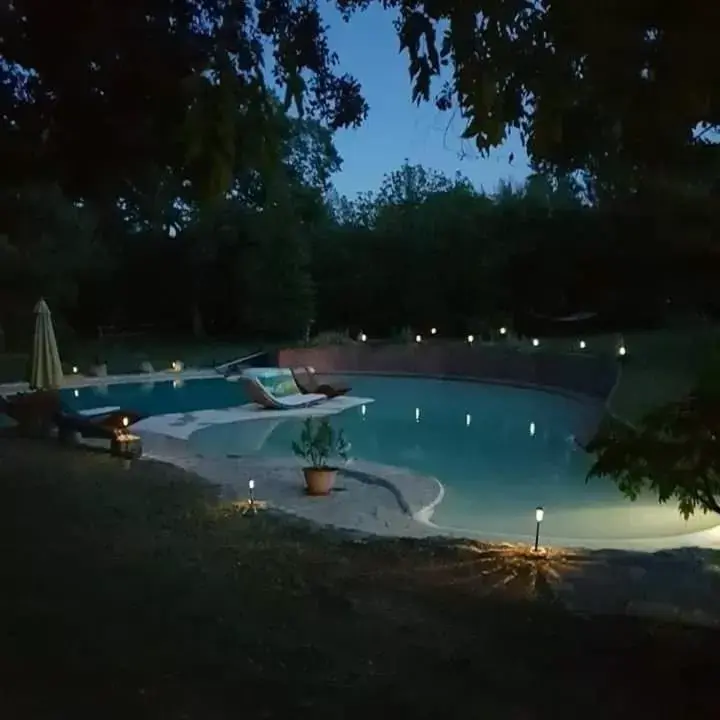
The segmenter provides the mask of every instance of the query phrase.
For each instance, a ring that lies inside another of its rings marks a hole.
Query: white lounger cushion
[[[109,414],[116,411],[122,409],[118,406],[106,406],[108,407],[103,407],[87,409],[78,411],[78,414],[81,415],[90,417]]]
[[[309,393],[305,394],[299,394],[276,397],[275,399],[277,403],[288,407],[292,407],[305,406],[311,403],[327,399],[327,396],[320,394]]]

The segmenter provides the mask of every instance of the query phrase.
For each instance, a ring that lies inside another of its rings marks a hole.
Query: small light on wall
[[[430,332],[431,332],[432,335],[436,335],[437,333],[437,328],[433,327]]]
[[[533,347],[538,347],[540,343],[538,338],[534,338],[533,337],[532,342]]]
[[[360,333],[359,337],[360,341],[364,343],[365,342],[367,341],[367,335],[364,333]]]
[[[471,344],[474,342],[474,336],[471,334],[467,336],[467,341],[470,345]]]
[[[502,327],[499,329],[499,333],[502,335],[506,335],[507,333],[507,329],[506,327]]]
[[[421,343],[422,339],[422,336],[419,334],[415,336],[415,339],[416,343]]]
[[[472,419],[470,413],[466,414],[465,421],[466,427],[468,427],[471,425],[471,421]]]
[[[536,426],[534,422],[531,422],[529,426],[529,433],[531,437],[534,437],[536,433]]]
[[[579,343],[579,348],[582,350],[586,348],[587,346],[585,341],[584,340],[580,340]]]
[[[78,367],[76,366],[72,366],[72,372],[73,374],[77,374],[78,372]]]
[[[420,408],[416,408],[415,411],[415,421],[418,422],[420,421]]]

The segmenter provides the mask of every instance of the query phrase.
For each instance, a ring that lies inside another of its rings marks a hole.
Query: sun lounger
[[[348,386],[320,383],[317,378],[314,368],[310,367],[291,368],[291,372],[296,383],[301,392],[305,394],[323,394],[330,398],[345,395],[352,389]]]
[[[59,434],[66,436],[71,433],[77,433],[86,438],[105,439],[113,440],[115,437],[146,416],[135,412],[122,409],[118,407],[112,408],[101,408],[96,410],[76,412],[63,408],[54,414],[53,421],[58,428]]]
[[[65,407],[56,391],[38,391],[29,393],[18,393],[14,395],[0,398],[0,411],[12,419],[25,429],[41,429],[56,425],[61,436],[71,433],[78,433],[84,437],[110,439],[144,417],[138,413],[115,406],[94,409],[77,412]]]
[[[42,432],[49,429],[52,425],[52,417],[61,407],[59,394],[53,390],[41,390],[32,392],[20,392],[4,397],[0,395],[0,412],[16,422],[23,431]]]
[[[312,406],[327,400],[328,395],[317,393],[302,393],[296,383],[290,370],[281,368],[252,368],[244,371],[240,379],[251,401],[263,407],[276,410],[301,408]]]

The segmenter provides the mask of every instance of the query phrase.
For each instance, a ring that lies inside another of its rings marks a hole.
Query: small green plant
[[[312,346],[332,346],[353,344],[354,342],[350,336],[348,330],[342,331],[330,331],[322,332],[309,339],[308,345]]]
[[[327,418],[315,419],[309,418],[304,421],[299,440],[292,442],[292,449],[294,454],[306,462],[311,469],[331,469],[328,463],[334,455],[347,462],[350,445],[346,440],[342,429],[335,430]]]
[[[396,337],[399,342],[404,343],[410,343],[414,342],[416,334],[411,327],[407,326],[402,328],[401,328]]]

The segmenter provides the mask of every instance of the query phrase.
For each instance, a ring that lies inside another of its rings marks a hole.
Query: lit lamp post
[[[248,496],[247,500],[238,503],[242,515],[252,514],[256,515],[258,511],[265,508],[267,504],[263,501],[256,500],[254,492],[255,486],[255,482],[253,479],[249,479],[248,484]]]
[[[538,552],[540,529],[540,525],[543,520],[544,516],[544,507],[538,506],[535,511],[536,523],[536,528],[534,548],[534,552]]]
[[[257,512],[256,502],[254,494],[255,482],[252,478],[248,482],[248,498],[242,510],[243,515],[250,513],[256,514]]]

